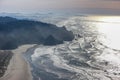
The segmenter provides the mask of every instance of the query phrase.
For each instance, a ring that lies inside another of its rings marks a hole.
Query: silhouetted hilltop
[[[37,44],[54,45],[59,44],[63,42],[64,41],[71,41],[74,37],[73,33],[71,31],[67,31],[65,27],[62,27],[60,28],[55,25],[41,22],[29,20],[19,20],[14,18],[8,17],[0,17],[0,49],[14,49],[21,45],[26,44]]]
[[[7,17],[0,17],[0,22],[3,22],[1,23],[5,22],[9,22],[16,21],[18,19],[9,17],[5,16]]]

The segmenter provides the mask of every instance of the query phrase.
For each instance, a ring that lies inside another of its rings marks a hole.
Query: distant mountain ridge
[[[74,36],[72,32],[71,31],[67,31],[65,27],[60,27],[62,28],[55,26],[57,25],[55,25],[41,22],[29,20],[19,20],[15,18],[9,17],[0,17],[0,49],[14,49],[21,45],[26,44],[39,44],[50,45],[54,45],[59,44],[64,42],[62,41],[69,41],[73,40]]]

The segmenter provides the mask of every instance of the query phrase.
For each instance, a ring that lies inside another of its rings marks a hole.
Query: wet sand
[[[14,50],[12,50],[13,55],[12,59],[11,59],[6,72],[5,72],[4,76],[0,78],[0,80],[32,80],[31,68],[30,68],[29,64],[24,58],[23,53],[28,49],[31,47],[35,46],[33,45],[26,45],[22,46]]]

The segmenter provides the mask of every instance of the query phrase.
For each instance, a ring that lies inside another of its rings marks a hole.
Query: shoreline
[[[12,58],[11,58],[10,62],[7,67],[7,71],[6,69],[4,76],[0,78],[0,80],[33,80],[32,73],[31,72],[31,68],[29,64],[30,63],[26,61],[23,54],[24,53],[30,48],[34,46],[35,45],[23,45],[14,50],[10,50],[13,54]]]

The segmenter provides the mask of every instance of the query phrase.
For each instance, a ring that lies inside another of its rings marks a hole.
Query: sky
[[[120,14],[120,0],[0,0],[0,12],[14,12],[27,11],[25,12],[29,11],[33,11],[46,10],[78,10],[82,12],[89,13],[94,13],[98,14],[96,13],[106,14],[104,13],[109,14],[107,13],[112,14]]]

